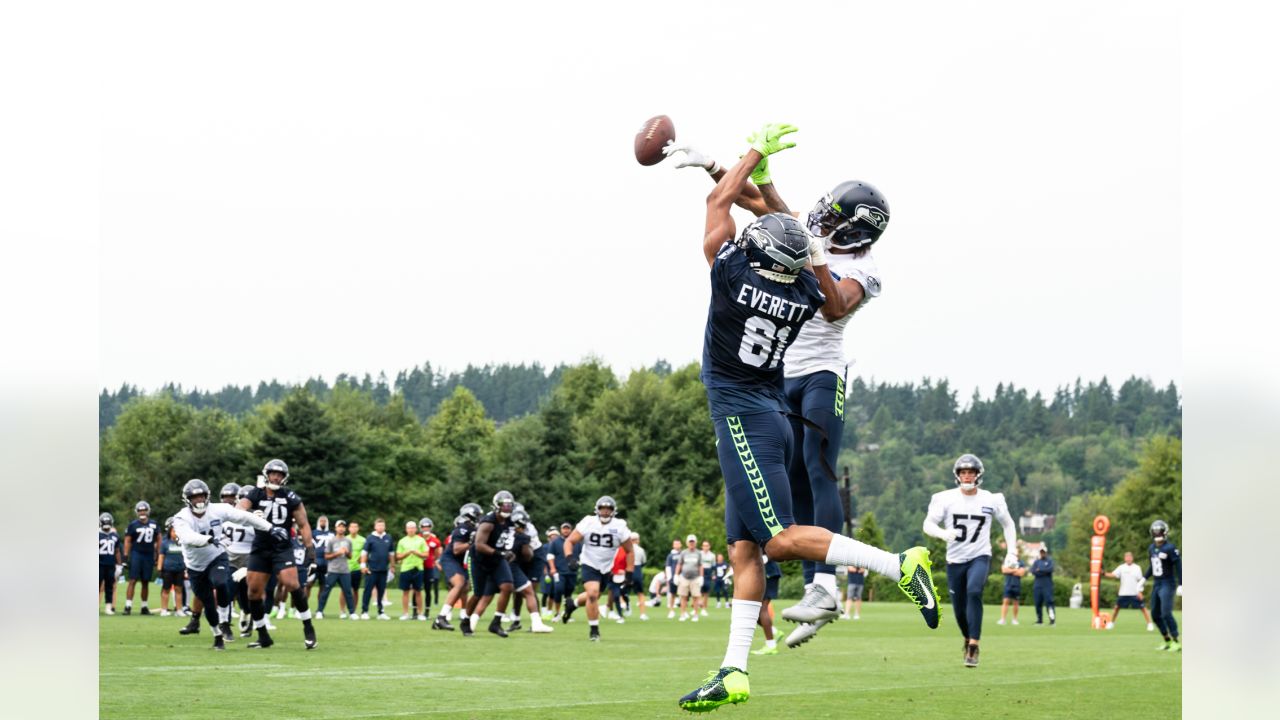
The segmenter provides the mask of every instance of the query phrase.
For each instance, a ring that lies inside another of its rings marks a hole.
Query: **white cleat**
[[[406,614],[402,614],[399,619],[399,620],[404,621],[411,620],[410,615]]]
[[[170,611],[166,609],[164,609],[159,613],[161,617],[167,617],[171,615]]]
[[[815,623],[819,621],[830,621],[835,619],[840,615],[838,602],[830,594],[824,586],[815,583],[808,589],[800,602],[783,610],[782,615],[783,619],[793,622],[806,623]]]
[[[317,620],[322,620],[325,618],[324,617],[322,612],[317,611],[314,615],[314,619]]]
[[[1148,632],[1153,632],[1155,629],[1154,623],[1148,623],[1146,628]]]
[[[785,641],[789,648],[795,648],[813,638],[817,633],[819,629],[830,622],[830,620],[820,620],[815,623],[802,623],[788,635]]]
[[[707,617],[708,616],[708,612],[705,608],[700,611],[700,615],[703,617]]]
[[[390,617],[384,613],[380,613],[377,617],[378,620],[390,620]]]
[[[367,612],[365,613],[361,613],[360,618],[362,620],[368,620],[370,619],[368,614]]]
[[[640,620],[643,621],[648,621],[649,618],[647,614],[643,614],[641,615],[640,616]]]
[[[1005,625],[1005,620],[1003,619],[999,619],[996,624],[999,625]]]
[[[695,623],[699,622],[699,615],[695,613],[696,614],[693,614],[691,618],[691,622]]]
[[[675,617],[675,610],[670,610],[667,616],[667,619],[674,619]]]
[[[1106,626],[1106,630],[1110,630],[1114,629],[1114,623],[1112,622],[1108,622]]]
[[[688,620],[688,616],[686,613],[682,613],[679,618],[679,622],[684,622]]]
[[[1019,622],[1015,617],[1011,622],[1012,625],[1019,625]],[[855,615],[855,619],[859,619],[856,617]]]
[[[531,633],[551,633],[555,630],[548,625],[539,623],[531,628]]]

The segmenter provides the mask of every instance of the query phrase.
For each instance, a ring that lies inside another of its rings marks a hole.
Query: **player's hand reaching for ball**
[[[752,148],[765,157],[796,146],[794,142],[784,142],[783,137],[798,130],[795,126],[783,123],[768,123],[747,139]]]
[[[676,164],[675,168],[698,167],[712,173],[719,169],[718,163],[713,159],[705,155],[690,145],[678,145],[672,140],[662,148],[662,153],[668,157],[672,157],[679,152],[684,153],[684,159]]]

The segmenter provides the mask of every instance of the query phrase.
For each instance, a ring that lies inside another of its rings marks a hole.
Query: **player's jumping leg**
[[[748,657],[753,640],[755,628],[760,619],[765,581],[760,547],[752,540],[731,540],[729,558],[734,571],[734,603],[732,607],[729,639],[725,655],[719,670],[711,672],[700,687],[682,697],[678,704],[686,711],[701,712],[714,710],[723,705],[747,702],[750,692],[748,674],[746,670]]]

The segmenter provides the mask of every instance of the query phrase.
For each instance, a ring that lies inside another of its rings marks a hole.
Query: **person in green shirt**
[[[352,553],[348,561],[348,565],[351,572],[351,581],[353,592],[353,597],[358,597],[363,576],[361,572],[359,560],[367,538],[359,533],[360,526],[358,522],[352,521],[348,525],[349,533],[348,537],[352,545]],[[359,610],[354,607],[346,608],[345,596],[340,594],[339,599],[342,612],[356,614]]]
[[[425,539],[418,534],[417,522],[410,520],[405,525],[405,536],[400,539],[396,547],[395,559],[399,564],[399,587],[402,592],[402,621],[414,619],[409,610],[410,594],[412,592],[414,607],[422,606],[422,592],[423,588],[424,560],[429,553]],[[426,621],[430,610],[423,608],[427,611],[416,616],[418,620]]]

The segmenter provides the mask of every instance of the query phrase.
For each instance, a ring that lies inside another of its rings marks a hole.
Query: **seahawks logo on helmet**
[[[1149,531],[1153,539],[1167,538],[1169,534],[1169,527],[1167,523],[1161,519],[1158,519],[1151,524]]]
[[[798,221],[789,215],[781,213],[771,213],[761,217],[744,228],[739,242],[746,253],[749,266],[762,276],[782,283],[792,283],[809,260],[809,247],[808,236]]]
[[[481,507],[476,503],[465,503],[460,509],[459,516],[469,523],[474,525],[480,518],[483,513]]]
[[[182,497],[185,504],[190,508],[192,512],[198,515],[203,514],[207,508],[210,492],[208,485],[202,480],[198,479],[191,479],[184,486],[182,490]]]
[[[861,204],[856,207],[853,215],[855,220],[861,220],[871,225],[882,232],[886,229],[888,222],[888,218],[887,214],[879,208],[869,205]]]

